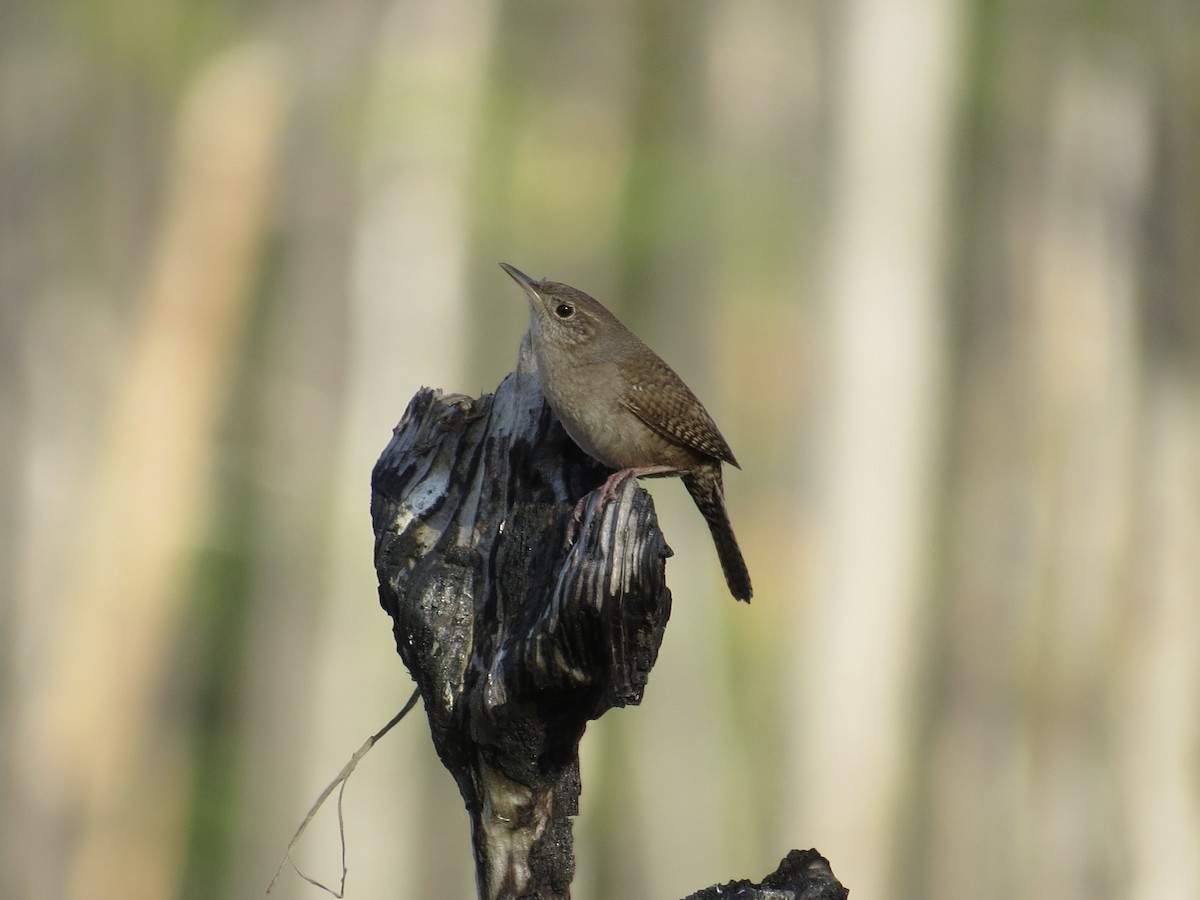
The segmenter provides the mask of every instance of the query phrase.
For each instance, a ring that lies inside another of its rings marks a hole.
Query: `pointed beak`
[[[528,276],[515,267],[507,263],[501,262],[500,265],[524,291],[531,303],[537,304],[540,299],[538,292],[534,285],[534,281]]]

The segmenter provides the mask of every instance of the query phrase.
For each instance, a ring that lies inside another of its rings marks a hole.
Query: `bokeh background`
[[[0,5],[0,898],[140,899],[260,897],[308,803],[411,691],[375,593],[368,505],[370,468],[419,385],[474,394],[492,389],[514,364],[527,308],[497,260],[581,287],[607,302],[703,396],[745,468],[726,477],[731,512],[757,586],[750,608],[728,599],[703,522],[677,482],[651,484],[668,540],[675,612],[643,706],[610,714],[586,735],[576,898],[677,898],[716,881],[765,875],[791,847],[818,847],[856,898],[1200,898],[1200,6],[1189,0],[654,0],[587,3],[384,0],[237,3],[226,0],[55,0]],[[350,897],[473,897],[466,814],[416,715],[366,757],[345,794]],[[331,806],[296,853],[307,874],[336,883],[340,866]],[[287,872],[275,897],[325,896]]]

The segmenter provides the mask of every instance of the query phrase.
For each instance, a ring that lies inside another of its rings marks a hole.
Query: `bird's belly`
[[[590,456],[610,468],[619,469],[664,465],[686,468],[691,462],[691,455],[686,448],[674,444],[651,429],[631,412],[622,406],[604,410],[592,409],[582,414],[571,414],[552,405],[564,428],[573,441]]]
[[[628,461],[630,456],[629,449],[624,445],[620,430],[611,421],[604,421],[597,417],[586,423],[577,418],[569,419],[560,415],[560,419],[567,433],[577,445],[593,458],[607,466],[618,469],[638,465]]]

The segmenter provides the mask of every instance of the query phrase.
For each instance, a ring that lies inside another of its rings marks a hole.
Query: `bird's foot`
[[[617,487],[627,478],[631,476],[635,478],[648,477],[660,477],[677,474],[681,470],[670,466],[656,465],[658,466],[632,467],[618,470],[609,476],[603,484],[593,492],[586,494],[577,501],[567,527],[567,541],[568,547],[575,542],[582,522],[584,509],[591,497],[595,494],[595,503],[597,508],[601,507],[615,496]]]

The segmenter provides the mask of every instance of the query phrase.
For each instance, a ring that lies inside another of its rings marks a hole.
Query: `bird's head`
[[[546,349],[553,348],[569,349],[577,352],[587,345],[595,343],[598,336],[612,331],[612,326],[617,320],[601,303],[582,291],[568,285],[551,281],[535,281],[515,267],[506,263],[500,263],[501,267],[521,286],[529,302],[531,327],[535,343]]]

